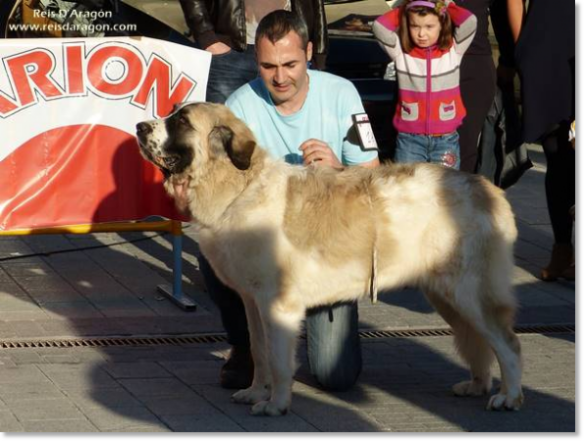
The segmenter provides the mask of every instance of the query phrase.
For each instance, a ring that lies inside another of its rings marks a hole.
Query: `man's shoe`
[[[241,346],[233,346],[228,360],[221,369],[220,374],[220,385],[226,389],[244,389],[250,387],[252,383],[254,372],[254,364],[252,358],[251,352],[249,347]]]

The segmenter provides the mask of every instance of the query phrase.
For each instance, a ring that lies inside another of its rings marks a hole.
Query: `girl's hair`
[[[412,42],[409,30],[409,14],[424,16],[431,14],[437,16],[440,22],[441,28],[437,44],[440,49],[444,50],[450,48],[452,44],[453,32],[453,24],[450,16],[446,10],[446,6],[442,0],[430,0],[426,1],[416,0],[408,0],[402,7],[401,20],[398,32],[402,47],[405,52],[410,52],[416,45]],[[434,8],[424,5],[420,5],[420,3],[430,3],[435,5]]]

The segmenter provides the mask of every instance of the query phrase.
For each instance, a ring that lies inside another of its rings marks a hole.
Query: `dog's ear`
[[[223,153],[227,154],[229,158],[235,167],[240,170],[246,170],[250,167],[252,156],[256,146],[254,138],[250,137],[246,137],[246,134],[238,134],[227,126],[215,126],[209,135],[209,141],[212,151],[218,154]]]

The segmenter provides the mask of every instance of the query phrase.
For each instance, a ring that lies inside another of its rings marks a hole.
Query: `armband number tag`
[[[354,114],[352,117],[359,137],[359,141],[362,149],[367,151],[370,150],[378,150],[378,145],[367,114],[365,113],[358,114]]]

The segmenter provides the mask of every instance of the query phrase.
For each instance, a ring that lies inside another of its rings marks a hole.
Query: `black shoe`
[[[254,365],[249,347],[241,346],[233,346],[228,360],[221,369],[220,374],[220,385],[226,389],[244,389],[250,387],[252,383],[254,372]]]

